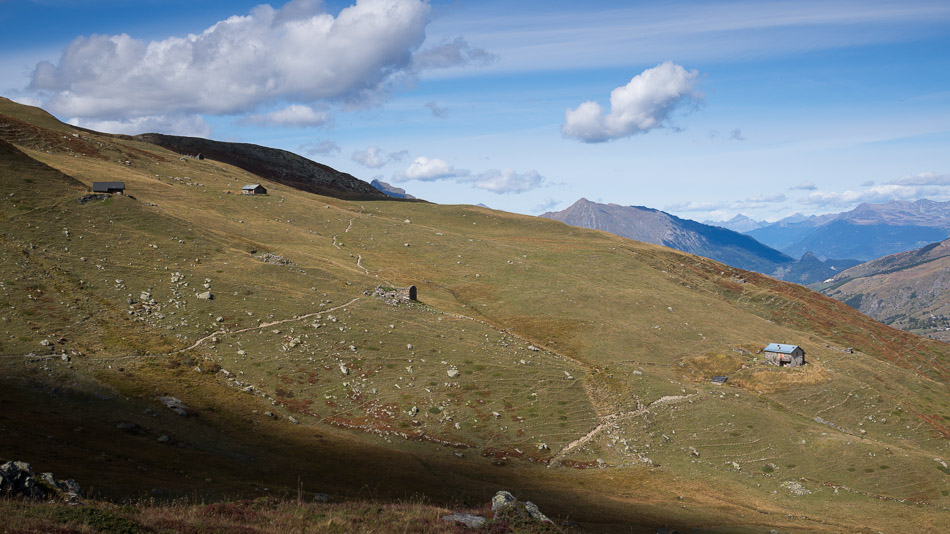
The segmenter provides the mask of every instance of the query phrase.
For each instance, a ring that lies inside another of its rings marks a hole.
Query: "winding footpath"
[[[296,316],[289,319],[263,323],[255,327],[250,327],[238,330],[219,330],[199,339],[191,346],[168,353],[166,355],[181,353],[196,348],[205,341],[215,336],[222,335],[240,334],[250,331],[257,330],[289,322],[302,320],[322,314],[331,312],[345,308],[361,299],[357,297],[348,302],[338,306],[300,316]]]
[[[648,412],[650,408],[663,404],[678,402],[689,398],[696,395],[694,394],[679,396],[664,396],[652,402],[633,411],[607,415],[602,418],[602,422],[585,435],[569,443],[564,447],[548,461],[548,467],[555,467],[559,466],[562,459],[573,450],[586,444],[607,428],[621,419],[639,416]]]

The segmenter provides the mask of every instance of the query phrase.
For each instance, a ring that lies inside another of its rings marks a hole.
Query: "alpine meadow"
[[[714,2],[480,2],[437,0],[330,0],[161,2],[0,0],[0,254],[0,533],[268,534],[273,533],[598,533],[839,534],[943,533],[950,530],[950,178],[946,148],[950,142],[950,5],[940,1]]]

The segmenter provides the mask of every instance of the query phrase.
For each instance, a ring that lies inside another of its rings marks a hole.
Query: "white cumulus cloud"
[[[594,101],[586,101],[574,109],[566,110],[562,135],[590,143],[603,142],[647,132],[666,125],[675,109],[701,103],[705,96],[697,90],[699,74],[696,70],[689,71],[677,64],[668,61],[649,69],[633,77],[629,83],[610,92],[610,111],[606,113],[600,104]]]
[[[325,11],[322,1],[294,0],[277,9],[263,3],[246,15],[229,17],[198,33],[147,42],[126,34],[81,36],[72,41],[55,62],[41,61],[33,71],[30,89],[43,98],[45,107],[59,115],[98,120],[120,120],[161,115],[242,114],[276,103],[311,105],[320,102],[337,102],[350,106],[379,100],[398,82],[417,77],[420,70],[483,63],[490,54],[460,39],[423,50],[431,5],[424,0],[358,0],[335,15]],[[257,118],[271,124],[312,126],[325,123],[328,118],[319,111],[292,106]]]

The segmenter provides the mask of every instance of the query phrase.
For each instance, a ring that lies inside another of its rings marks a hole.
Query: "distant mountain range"
[[[827,295],[844,302],[869,316],[889,325],[950,342],[950,240],[943,240],[915,250],[891,255],[859,265],[844,271],[824,283],[811,286]]]
[[[895,201],[879,204],[862,204],[853,210],[841,213],[807,217],[798,214],[771,224],[743,232],[757,240],[796,258],[809,251],[819,258],[854,258],[867,261],[887,255],[914,249],[950,237],[950,202],[940,202],[923,199],[915,201]],[[758,221],[751,220],[743,225],[750,226]],[[732,221],[717,224],[724,225]]]
[[[406,193],[405,189],[397,187],[377,179],[373,179],[370,185],[388,196],[393,198],[410,199],[417,199],[414,196]]]
[[[751,237],[729,229],[680,218],[662,211],[646,207],[596,203],[583,198],[562,211],[543,213],[542,217],[558,220],[574,226],[596,229],[644,242],[665,246],[686,252],[711,258],[731,266],[771,275],[789,281],[805,284],[823,280],[860,262],[853,260],[837,260],[823,261],[812,255],[805,255],[800,261],[763,244]]]
[[[712,226],[716,226],[743,233],[770,225],[768,221],[758,221],[742,214],[739,214],[726,221],[715,221],[707,220],[702,223]]]

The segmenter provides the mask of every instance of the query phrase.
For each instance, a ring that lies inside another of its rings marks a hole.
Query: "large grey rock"
[[[509,492],[505,491],[499,491],[492,499],[492,511],[496,519],[505,517],[510,518],[518,518],[529,519],[537,522],[550,523],[554,523],[547,516],[543,514],[535,504],[529,501],[521,502]]]
[[[471,528],[480,528],[486,522],[486,518],[477,515],[461,513],[455,513],[442,517],[441,520],[448,522],[453,522],[461,524]]]
[[[525,508],[531,518],[537,521],[541,522],[550,523],[554,523],[547,516],[540,511],[537,505],[530,501],[525,501]]]
[[[44,498],[51,494],[64,494],[68,497],[78,497],[81,493],[81,487],[73,480],[59,481],[55,479],[52,473],[35,474],[29,463],[18,461],[8,461],[0,466],[0,496],[39,498]]]
[[[197,296],[198,299],[207,300],[213,300],[214,298],[213,294],[209,291],[204,291],[206,292],[199,293]]]
[[[513,505],[519,501],[509,492],[505,491],[499,491],[492,499],[491,507],[494,515],[497,516],[501,510],[502,510],[507,506]]]

